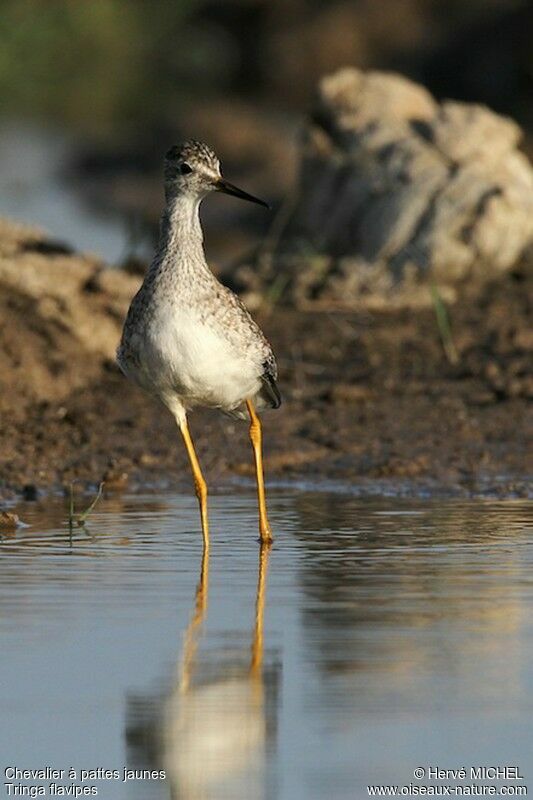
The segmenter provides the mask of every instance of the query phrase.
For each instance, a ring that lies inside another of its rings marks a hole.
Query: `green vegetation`
[[[102,494],[104,482],[100,482],[97,493],[93,500],[87,508],[87,509],[80,514],[76,516],[74,504],[73,481],[70,485],[69,504],[69,530],[71,537],[73,532],[74,526],[84,527],[87,519],[94,509]]]
[[[95,130],[152,118],[164,102],[179,94],[179,76],[192,44],[180,33],[197,0],[156,0],[150,3],[139,0],[46,0],[4,0],[0,6],[0,94],[4,111],[25,115],[31,114]]]
[[[439,333],[445,354],[449,362],[452,364],[458,363],[459,357],[453,340],[448,313],[446,307],[436,284],[431,283],[431,292]]]

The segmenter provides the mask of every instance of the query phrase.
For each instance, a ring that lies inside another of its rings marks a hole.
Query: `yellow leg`
[[[205,549],[209,547],[209,534],[207,504],[207,486],[202,474],[188,427],[186,419],[180,423],[180,428],[188,454],[193,474],[196,494],[199,501],[203,536]]]
[[[261,543],[259,559],[259,566],[256,601],[254,635],[253,636],[251,665],[250,669],[252,676],[259,676],[262,665],[263,653],[263,630],[265,599],[267,568],[268,570],[268,561],[271,543]]]
[[[189,689],[194,666],[194,661],[197,645],[198,632],[206,614],[208,599],[209,547],[204,545],[202,557],[200,577],[196,590],[195,609],[193,615],[185,633],[183,655],[181,660],[180,677],[180,690],[183,694]]]
[[[259,510],[259,526],[261,542],[263,543],[272,542],[273,538],[267,515],[265,495],[264,479],[262,455],[262,435],[261,424],[251,401],[247,399],[246,403],[250,417],[250,437],[254,452]]]

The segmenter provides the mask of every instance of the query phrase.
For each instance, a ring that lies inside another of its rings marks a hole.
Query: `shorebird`
[[[282,400],[276,383],[277,375],[276,361],[269,343],[238,297],[215,278],[206,261],[199,212],[200,201],[211,191],[218,191],[268,207],[266,203],[231,184],[222,177],[218,158],[208,145],[192,140],[170,148],[165,157],[164,174],[166,204],[161,218],[159,239],[155,254],[141,287],[131,303],[117,353],[118,363],[125,375],[162,401],[173,415],[182,434],[192,471],[199,504],[204,544],[209,542],[206,483],[202,474],[187,422],[187,412],[197,406],[216,408],[236,417],[250,420],[249,432],[254,454],[259,512],[259,530],[262,543],[272,541],[272,535],[266,508],[262,455],[262,431],[258,412],[267,407],[278,408]]]

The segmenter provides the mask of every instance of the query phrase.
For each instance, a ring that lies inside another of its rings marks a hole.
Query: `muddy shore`
[[[300,311],[279,307],[255,313],[277,352],[284,403],[280,409],[263,417],[267,476],[272,480],[341,481],[358,493],[385,492],[517,496],[530,495],[533,378],[531,371],[533,336],[531,328],[530,279],[525,269],[518,269],[474,295],[467,292],[449,311],[458,362],[450,365],[443,350],[433,309],[345,313],[323,310]],[[184,449],[170,414],[156,402],[128,383],[111,358],[127,303],[139,278],[117,274],[92,260],[43,249],[39,233],[18,229],[10,250],[4,247],[2,282],[2,427],[0,457],[0,494],[6,499],[64,490],[73,479],[88,490],[106,479],[107,491],[143,489],[150,486],[191,487]],[[191,415],[191,428],[211,491],[233,479],[252,480],[253,471],[246,426],[217,414],[199,411]],[[41,276],[51,261],[55,270],[68,270],[73,282],[62,305],[39,285],[34,298],[23,295],[31,281],[23,277],[32,264]],[[81,340],[75,321],[90,318]],[[21,282],[17,293],[6,277],[8,273]],[[38,374],[38,386],[32,385],[29,369]]]

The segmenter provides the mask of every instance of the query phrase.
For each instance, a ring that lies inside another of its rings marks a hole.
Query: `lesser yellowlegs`
[[[263,542],[272,541],[272,535],[267,516],[263,473],[261,424],[257,412],[267,407],[279,408],[281,399],[277,384],[277,367],[271,347],[260,329],[236,295],[216,279],[206,262],[199,213],[200,202],[209,192],[215,190],[266,206],[264,202],[230,184],[222,177],[218,158],[208,146],[195,140],[169,149],[165,159],[165,186],[166,204],[161,220],[159,241],[153,261],[138,292],[131,303],[117,353],[118,364],[126,375],[162,401],[174,416],[183,436],[194,478],[196,493],[199,501],[204,542],[208,544],[207,488],[198,461],[187,423],[187,411],[197,406],[211,407],[250,421],[250,436],[254,454],[258,496],[260,537]]]

